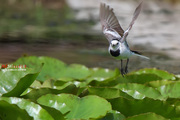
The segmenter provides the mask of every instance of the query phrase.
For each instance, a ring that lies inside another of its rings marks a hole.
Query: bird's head
[[[118,48],[120,44],[121,43],[117,40],[112,40],[110,44],[111,48],[115,49],[119,49]]]

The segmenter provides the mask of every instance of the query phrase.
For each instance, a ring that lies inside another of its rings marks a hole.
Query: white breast
[[[132,53],[128,47],[128,45],[127,47],[125,42],[123,43],[121,43],[120,46],[120,57],[119,55],[118,59],[126,59],[132,56]]]

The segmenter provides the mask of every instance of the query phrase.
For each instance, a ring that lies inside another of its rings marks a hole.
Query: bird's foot
[[[125,72],[127,75],[128,71],[128,67],[125,67]]]
[[[126,73],[127,72],[123,71],[125,70],[121,68],[120,70],[121,72],[121,76],[122,74],[123,78]]]

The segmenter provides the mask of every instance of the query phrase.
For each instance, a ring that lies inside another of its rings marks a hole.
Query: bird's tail
[[[150,59],[150,58],[142,55],[138,52],[136,51],[132,51],[133,55],[138,56],[145,59]]]

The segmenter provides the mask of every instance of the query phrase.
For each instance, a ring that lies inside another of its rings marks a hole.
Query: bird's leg
[[[126,75],[128,72],[128,66],[129,60],[128,58],[126,63],[125,70]]]
[[[121,74],[124,78],[125,73],[123,67],[123,60],[121,60],[121,67],[120,72],[121,70]]]

